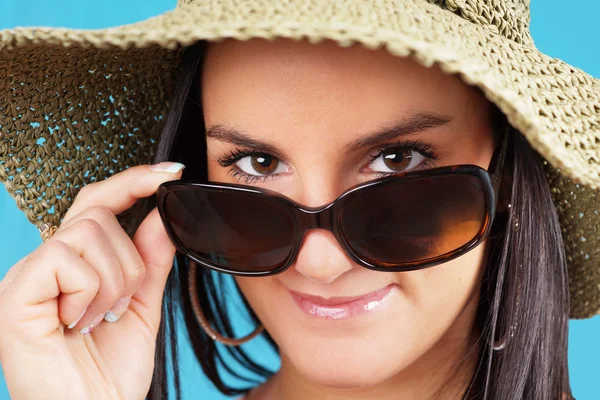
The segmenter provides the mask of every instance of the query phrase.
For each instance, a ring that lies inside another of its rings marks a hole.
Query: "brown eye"
[[[374,172],[390,174],[410,171],[411,170],[417,167],[425,161],[426,157],[416,150],[408,148],[394,148],[381,152],[380,155],[373,159],[373,160],[369,166],[370,170]]]
[[[412,150],[404,149],[406,150],[397,150],[387,154],[382,155],[384,163],[388,168],[394,171],[400,172],[406,169],[410,164],[413,158]]]
[[[266,154],[262,154],[258,155],[251,156],[251,166],[258,174],[263,175],[268,175],[273,173],[276,171],[280,161],[271,156]]]
[[[235,164],[236,167],[247,176],[272,176],[287,172],[288,168],[287,164],[277,158],[266,153],[253,153],[239,159]]]

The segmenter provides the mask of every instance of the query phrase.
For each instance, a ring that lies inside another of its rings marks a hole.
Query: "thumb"
[[[173,265],[176,249],[169,238],[156,207],[144,220],[134,235],[133,242],[137,249],[146,267],[146,272],[144,280],[132,299],[148,310],[152,325],[157,329],[160,322],[163,295],[167,279]]]

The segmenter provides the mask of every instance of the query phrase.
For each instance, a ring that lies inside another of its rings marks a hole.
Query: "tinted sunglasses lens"
[[[409,180],[395,180],[354,192],[347,198],[340,215],[340,227],[347,244],[362,258],[374,264],[390,264],[389,267],[405,263],[412,263],[446,255],[468,243],[478,236],[485,224],[487,216],[485,190],[482,182],[476,177],[469,175],[445,175],[432,178],[421,178]]]
[[[197,258],[231,272],[267,272],[280,266],[291,253],[294,235],[294,221],[290,212],[279,202],[272,198],[242,191],[214,189],[199,187],[189,187],[167,192],[163,211],[168,218],[170,227],[183,246]]]

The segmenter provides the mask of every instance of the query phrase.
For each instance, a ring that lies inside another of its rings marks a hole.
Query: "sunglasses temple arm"
[[[197,101],[192,98],[193,97],[188,97],[186,100],[197,107],[201,109],[202,109],[202,105]]]

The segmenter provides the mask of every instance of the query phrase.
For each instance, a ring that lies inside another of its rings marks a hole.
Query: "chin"
[[[292,353],[286,352],[287,361],[293,364],[298,371],[309,380],[321,386],[340,389],[357,389],[375,386],[391,378],[399,372],[410,363],[408,354],[404,356],[397,354],[392,354],[374,345],[373,341],[367,340],[347,340],[339,338],[341,339],[330,339],[337,342],[328,347],[321,341],[321,345],[312,348],[305,346],[292,348]],[[366,347],[368,342],[370,346]]]

